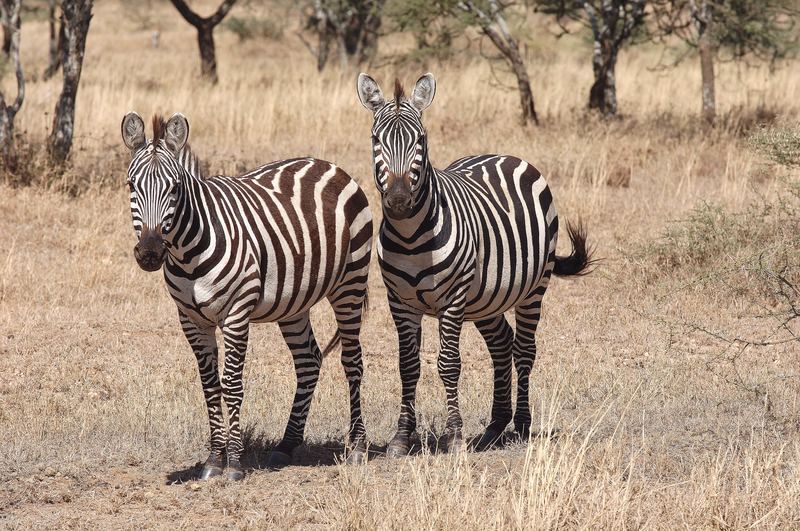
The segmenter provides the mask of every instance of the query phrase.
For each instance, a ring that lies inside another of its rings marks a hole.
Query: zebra
[[[555,256],[559,222],[550,189],[538,170],[528,163],[512,156],[483,155],[460,158],[441,171],[433,167],[429,159],[427,134],[421,120],[423,111],[432,103],[437,83],[430,72],[419,78],[409,98],[397,79],[393,99],[387,101],[375,80],[363,72],[357,79],[357,93],[362,104],[375,115],[371,133],[375,183],[381,196],[383,215],[377,246],[379,263],[398,337],[402,397],[397,429],[387,448],[387,455],[397,457],[408,454],[411,437],[416,429],[415,394],[420,371],[421,320],[424,314],[438,318],[440,347],[436,366],[446,392],[447,418],[441,443],[453,451],[463,447],[462,424],[458,400],[458,385],[461,369],[459,338],[464,321],[473,321],[488,346],[493,365],[494,387],[490,422],[474,446],[478,451],[496,445],[512,418],[512,363],[517,373],[517,399],[513,417],[515,431],[523,438],[530,433],[529,379],[536,353],[535,335],[543,299],[551,274],[570,276],[586,274],[592,261],[586,242],[586,231],[580,223],[567,226],[573,249],[569,256]],[[503,312],[515,310],[516,332],[511,328]]]
[[[361,411],[360,389],[363,369],[359,336],[365,303],[372,238],[372,214],[362,188],[346,173],[331,163],[307,157],[271,162],[239,176],[202,176],[198,159],[188,146],[189,123],[179,112],[166,121],[160,116],[153,116],[153,139],[146,140],[143,119],[133,112],[122,119],[122,140],[131,153],[127,179],[134,232],[138,239],[133,252],[138,265],[147,272],[162,269],[166,285],[177,306],[180,325],[196,357],[210,424],[210,451],[200,474],[201,480],[223,474],[234,481],[245,477],[240,460],[244,449],[239,421],[243,392],[242,377],[250,323],[277,322],[292,355],[297,379],[296,394],[282,440],[270,454],[267,463],[271,469],[290,464],[292,452],[301,442],[323,355],[314,337],[308,309],[325,297],[333,307],[338,329],[327,351],[339,342],[351,401],[347,461],[356,463],[365,460],[366,432]],[[215,331],[220,328],[224,343],[224,370],[220,379]],[[222,402],[228,411],[227,427],[223,420]]]

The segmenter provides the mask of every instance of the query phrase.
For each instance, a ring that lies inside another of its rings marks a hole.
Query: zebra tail
[[[338,327],[333,337],[325,347],[322,352],[323,359],[332,351],[341,344],[341,336]]]
[[[325,347],[322,352],[322,356],[324,359],[327,355],[341,344],[341,336],[338,327],[333,337]],[[369,304],[368,294],[368,290],[365,290],[361,316],[362,323],[366,320]]]
[[[580,219],[577,224],[567,223],[567,229],[573,250],[569,256],[556,256],[553,273],[558,276],[582,276],[590,273],[594,270],[591,266],[597,262],[597,259],[593,258],[593,249],[587,246],[587,231]]]

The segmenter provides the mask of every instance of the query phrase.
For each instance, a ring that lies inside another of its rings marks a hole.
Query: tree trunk
[[[3,170],[13,174],[17,168],[15,151],[13,146],[14,126],[14,117],[9,115],[8,109],[4,104],[0,104],[0,156],[2,159],[2,166]]]
[[[694,17],[698,32],[698,48],[700,59],[702,83],[701,87],[702,97],[702,117],[707,123],[711,124],[715,121],[716,115],[715,88],[714,57],[714,46],[711,35],[711,14],[706,1],[704,0],[699,11],[694,13]]]
[[[5,24],[3,26],[3,41],[2,50],[4,55],[8,56],[10,52],[12,36],[12,32],[8,30]]]
[[[590,89],[589,100],[589,108],[600,112],[604,118],[614,118],[617,114],[617,103],[616,94],[615,71],[617,52],[615,45],[607,31],[595,31],[592,63],[593,67],[594,81]]]
[[[0,156],[4,169],[12,172],[16,171],[16,153],[14,147],[14,119],[21,106],[24,99],[24,79],[19,56],[20,26],[20,20],[19,15],[21,0],[3,0],[0,4],[4,33],[10,37],[9,55],[14,65],[17,84],[17,95],[13,103],[9,106],[6,102],[4,94],[0,91]]]
[[[61,58],[65,39],[63,17],[59,17],[60,25],[56,31],[57,19],[56,14],[57,0],[50,0],[49,5],[49,60],[48,65],[43,74],[43,79],[48,80],[57,72],[61,65]]]
[[[214,26],[204,25],[197,26],[198,36],[198,43],[200,52],[201,64],[201,75],[215,85],[218,81],[215,47],[213,35]]]
[[[617,114],[617,106],[615,76],[616,54],[612,52],[604,57],[595,55],[595,61],[593,61],[594,71],[594,81],[590,89],[589,102],[589,108],[600,112],[604,118],[614,118]]]
[[[464,2],[460,4],[459,9],[475,15],[482,31],[505,57],[514,72],[518,85],[522,113],[521,121],[524,126],[530,119],[539,126],[538,116],[535,110],[534,100],[526,67],[520,53],[516,39],[512,35],[496,1],[490,0],[489,5],[492,10],[488,14],[471,2]]]
[[[327,62],[329,56],[332,39],[332,33],[327,26],[326,22],[326,27],[320,31],[319,36],[317,54],[317,68],[320,73],[323,70]]]
[[[215,84],[218,82],[217,68],[213,30],[224,18],[233,6],[236,0],[224,0],[218,8],[215,13],[208,17],[201,17],[196,13],[190,9],[184,0],[170,0],[185,20],[195,27],[198,33],[198,42],[201,61],[201,76]]]
[[[381,13],[385,0],[377,0],[368,14],[363,25],[363,29],[359,45],[358,64],[370,64],[377,54],[379,34],[382,23],[382,18]]]
[[[65,35],[65,45],[62,54],[63,84],[62,91],[56,105],[52,130],[48,140],[48,151],[51,162],[55,165],[62,165],[66,161],[71,149],[74,132],[74,122],[75,104],[82,68],[86,40],[92,15],[93,0],[62,0],[62,18]]]
[[[511,60],[511,65],[517,80],[519,94],[522,113],[521,121],[524,125],[531,119],[535,125],[539,125],[538,115],[536,114],[534,99],[527,71],[519,53],[514,46],[513,58]]]

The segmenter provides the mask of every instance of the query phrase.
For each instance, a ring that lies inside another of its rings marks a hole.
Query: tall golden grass
[[[692,60],[668,71],[656,70],[658,49],[632,48],[622,55],[617,76],[622,120],[605,124],[583,110],[591,76],[587,43],[577,36],[555,41],[535,19],[527,59],[543,126],[519,127],[516,94],[495,85],[489,64],[474,55],[426,65],[438,78],[437,96],[425,118],[433,161],[440,166],[469,153],[506,152],[528,159],[548,177],[562,218],[584,217],[602,264],[592,275],[574,282],[554,280],[545,301],[532,389],[538,436],[494,451],[443,456],[427,445],[415,457],[391,462],[379,454],[393,430],[400,398],[396,338],[376,264],[369,280],[373,308],[364,326],[365,363],[364,410],[374,454],[369,465],[347,468],[333,459],[347,425],[347,390],[336,356],[326,357],[298,465],[276,472],[261,469],[266,451],[281,436],[295,384],[290,357],[274,325],[253,327],[247,363],[243,417],[249,443],[245,463],[253,469],[242,484],[189,482],[193,464],[203,457],[207,428],[196,368],[160,276],[142,273],[132,259],[133,236],[124,179],[128,156],[118,134],[123,113],[183,112],[190,121],[192,146],[212,172],[236,173],[258,163],[302,154],[333,160],[361,182],[381,217],[371,175],[369,139],[371,117],[355,97],[355,71],[333,68],[320,74],[290,26],[280,41],[239,41],[222,27],[217,34],[220,84],[201,83],[194,33],[167,2],[143,3],[138,17],[122,2],[97,1],[78,98],[75,146],[65,175],[35,174],[32,186],[19,186],[10,176],[0,189],[0,425],[0,525],[12,527],[211,526],[377,528],[790,528],[800,526],[800,391],[796,342],[754,349],[737,358],[714,338],[673,324],[679,317],[744,334],[761,325],[746,317],[744,300],[695,281],[692,267],[664,271],[658,256],[641,252],[704,200],[735,211],[759,196],[774,197],[791,171],[771,164],[747,146],[745,132],[767,117],[774,127],[792,126],[800,116],[800,76],[795,63],[775,69],[719,64],[719,125],[711,130],[698,124],[699,70]],[[24,153],[35,158],[48,130],[60,82],[35,80],[46,64],[46,22],[33,16],[23,21],[22,55],[29,82],[17,124]],[[461,403],[468,437],[479,434],[488,420],[491,397],[491,362],[478,333],[469,326],[462,336]],[[425,320],[418,408],[423,442],[442,430],[446,411],[435,362],[437,342],[434,322]],[[388,88],[396,75],[411,84],[423,67],[380,60],[369,72]],[[331,311],[322,304],[313,313],[317,335],[323,341],[334,333]],[[384,52],[403,49],[403,36],[382,42]],[[160,47],[150,47],[152,27],[161,29]],[[730,245],[755,245],[742,236]],[[209,13],[214,2],[198,2]]]

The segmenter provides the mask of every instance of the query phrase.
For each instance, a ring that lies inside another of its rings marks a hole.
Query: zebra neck
[[[209,196],[207,192],[208,183],[184,171],[183,185],[176,201],[172,227],[165,237],[169,244],[169,253],[178,263],[183,263],[188,252],[203,244],[215,232],[212,226],[215,222],[216,217],[213,212],[214,208],[213,201],[209,201]]]

